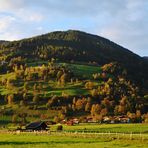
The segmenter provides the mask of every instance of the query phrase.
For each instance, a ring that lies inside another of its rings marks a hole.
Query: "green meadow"
[[[148,124],[101,124],[103,125],[95,124],[82,124],[78,125],[72,126],[63,125],[63,131],[60,132],[56,131],[56,129],[58,125],[50,126],[50,132],[33,132],[29,133],[25,132],[25,133],[14,132],[12,131],[8,133],[3,130],[1,130],[0,135],[0,147],[5,148],[31,148],[29,147],[38,148],[70,148],[68,147],[74,148],[78,147],[85,148],[114,148],[112,147],[118,148],[122,147],[131,148],[136,148],[140,147],[143,148],[147,148],[148,144]]]
[[[78,124],[80,125],[72,126],[64,126],[64,130],[66,131],[75,132],[75,131],[80,132],[89,132],[106,133],[110,132],[113,133],[125,133],[129,134],[131,133],[140,134],[138,133],[148,134],[148,124]]]
[[[4,133],[6,134],[0,134],[0,147],[5,148],[31,148],[29,147],[38,148],[74,148],[79,147],[84,148],[110,148],[114,147],[117,148],[121,147],[134,148],[138,147],[147,148],[148,143],[148,139],[131,139],[130,140],[129,135],[122,137],[115,136],[109,135],[108,136],[96,135],[95,136],[91,135],[90,136],[83,134],[84,135],[71,134],[67,135],[67,134],[44,134],[27,133],[15,134],[8,134]]]

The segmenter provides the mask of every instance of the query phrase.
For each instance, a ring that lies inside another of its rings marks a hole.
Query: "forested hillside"
[[[0,123],[5,124],[12,122],[15,123],[21,123],[23,124],[29,121],[40,119],[53,119],[57,122],[66,118],[91,116],[95,120],[100,121],[104,116],[125,115],[129,117],[134,122],[139,122],[147,120],[148,92],[148,81],[147,77],[148,73],[148,62],[141,57],[107,39],[95,35],[73,30],[62,32],[60,31],[17,41],[9,42],[0,41],[0,105],[1,107],[0,112],[2,119],[0,119]]]
[[[60,31],[47,34],[31,38],[13,42],[2,44],[0,47],[1,51],[0,52],[0,60],[11,61],[15,59],[16,58],[21,57],[24,61],[25,59],[30,60],[48,60],[52,58],[54,58],[60,61],[67,62],[79,62],[92,63],[96,63],[100,65],[105,64],[116,61],[123,65],[128,71],[129,74],[131,74],[131,79],[135,79],[140,85],[144,85],[144,87],[147,87],[148,63],[139,56],[124,48],[104,38],[94,35],[93,35],[78,31],[74,31],[70,30],[71,31],[62,32]]]

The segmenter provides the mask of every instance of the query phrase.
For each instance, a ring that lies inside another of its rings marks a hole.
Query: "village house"
[[[68,120],[66,124],[70,126],[73,126],[74,125],[73,120],[69,120],[69,122]]]
[[[94,122],[92,117],[87,117],[87,123],[93,123]]]
[[[71,119],[70,120],[66,122],[66,124],[71,126],[75,124],[79,124],[79,119],[75,118]],[[64,119],[64,121],[65,121],[65,120]]]
[[[105,116],[103,119],[103,123],[113,123],[111,124],[118,123],[130,123],[130,118],[129,118],[125,116],[115,116],[111,117]]]
[[[37,122],[33,122],[26,126],[26,130],[32,130],[30,131],[39,130],[46,130],[47,128],[47,124],[45,122],[41,121]]]
[[[73,120],[74,125],[75,124],[79,124],[79,119],[75,118]]]

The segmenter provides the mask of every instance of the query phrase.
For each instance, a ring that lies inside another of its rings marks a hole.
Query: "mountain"
[[[148,61],[148,56],[144,56],[143,58]]]
[[[31,58],[35,55],[39,58],[45,58],[56,57],[62,60],[68,60],[84,61],[88,62],[89,61],[93,61],[97,62],[101,64],[107,63],[113,61],[118,61],[122,63],[127,63],[135,61],[142,60],[139,56],[124,48],[106,39],[99,36],[93,35],[83,32],[70,30],[70,31],[61,32],[61,31],[54,32],[47,34],[27,39],[25,39],[18,41],[10,42],[7,46],[6,44],[6,48],[13,49],[13,51],[17,56],[21,52],[22,55],[30,55]],[[39,55],[43,53],[43,57]],[[40,52],[39,54],[36,52]]]
[[[22,56],[20,57],[26,58],[32,60],[38,60],[42,59],[47,60],[54,58],[58,59],[59,61],[68,62],[72,61],[75,62],[86,62],[84,63],[92,62],[99,63],[97,64],[101,65],[115,61],[118,62],[125,67],[128,71],[132,78],[136,79],[138,83],[142,84],[147,81],[148,69],[148,62],[146,62],[143,58],[139,56],[127,49],[109,40],[99,36],[79,31],[71,30],[67,30],[69,31],[58,31],[30,38],[17,41],[10,42],[6,44],[0,45],[1,53],[6,56],[5,58],[8,62],[11,58]]]
[[[0,46],[0,100],[1,116],[6,117],[4,120],[4,124],[13,123],[22,125],[28,121],[47,120],[53,120],[58,123],[59,122],[66,118],[78,117],[84,119],[91,116],[95,121],[102,121],[102,118],[106,116],[115,116],[120,115],[128,116],[132,122],[140,122],[148,116],[145,115],[148,111],[148,81],[147,77],[148,73],[148,63],[144,58],[137,55],[125,48],[105,38],[79,31],[70,30],[68,31],[59,31],[21,40],[9,42],[1,41]],[[5,121],[5,119],[9,119],[9,121]]]

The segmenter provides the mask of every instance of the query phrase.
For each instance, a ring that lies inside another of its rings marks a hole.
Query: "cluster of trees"
[[[51,80],[53,80],[59,84],[57,85],[63,85],[67,82],[70,82],[72,80],[73,74],[72,72],[63,66],[56,65],[51,63],[48,64],[50,65],[43,65],[39,67],[28,67],[25,65],[20,64],[20,65],[15,64],[12,68],[14,77],[10,78],[5,78],[0,81],[0,84],[6,88],[8,89],[12,87],[10,86],[15,86],[16,83],[21,80],[24,81],[23,90],[27,90],[27,86],[29,87],[27,82],[30,81],[35,81],[37,82],[42,81],[47,82]],[[41,82],[38,86],[37,86],[36,82],[33,86],[34,90],[39,90],[41,91],[44,86],[43,86]]]
[[[84,112],[90,114],[95,118],[101,119],[103,116],[110,115],[127,115],[132,119],[133,117],[133,120],[138,120],[139,117],[140,119],[141,114],[147,112],[144,108],[144,99],[140,92],[139,88],[134,84],[130,81],[126,79],[127,73],[125,69],[124,69],[116,63],[109,63],[111,64],[107,64],[102,67],[102,73],[94,74],[93,73],[93,78],[96,74],[98,80],[103,79],[104,81],[98,85],[96,85],[93,81],[89,80],[89,81],[85,83],[85,88],[89,90],[90,90],[91,94],[88,98],[84,96],[80,98],[74,97],[72,101],[69,104],[67,110],[69,110],[69,113],[74,114],[80,113]],[[62,102],[61,101],[58,97],[57,99],[49,100],[48,104],[49,106],[50,107],[55,105],[59,106],[58,107],[64,103],[60,104]],[[102,79],[102,75],[104,75],[103,77]]]
[[[20,57],[11,60],[11,71],[14,75],[13,78],[6,78],[0,81],[0,84],[9,90],[18,86],[18,82],[23,82],[19,91],[14,94],[10,94],[5,96],[5,102],[11,107],[14,103],[18,103],[20,107],[27,106],[34,110],[38,110],[41,105],[45,105],[45,110],[58,110],[59,114],[54,119],[56,122],[65,118],[66,117],[76,115],[90,115],[96,120],[100,121],[106,115],[110,116],[119,115],[126,115],[134,121],[140,118],[141,114],[146,113],[145,106],[145,101],[147,98],[147,96],[143,97],[138,87],[132,82],[127,79],[127,72],[122,66],[117,63],[110,63],[102,66],[102,71],[98,73],[93,74],[91,78],[88,80],[85,78],[80,79],[80,83],[84,84],[84,89],[86,89],[91,93],[88,95],[74,96],[70,96],[65,92],[63,91],[60,97],[55,95],[48,97],[44,95],[43,91],[46,87],[49,91],[50,87],[44,86],[44,83],[51,80],[56,82],[56,84],[60,86],[64,86],[68,82],[73,82],[70,84],[74,84],[74,79],[76,80],[77,78],[68,68],[60,64],[54,63],[54,59],[50,62],[41,66],[35,67],[30,67],[20,62],[24,60]],[[18,121],[22,123],[28,122],[26,119],[28,115],[25,111],[23,114],[19,113],[19,114],[14,113],[13,122]],[[31,87],[33,91],[31,94],[28,90]],[[30,81],[37,82],[32,84],[31,85]]]

